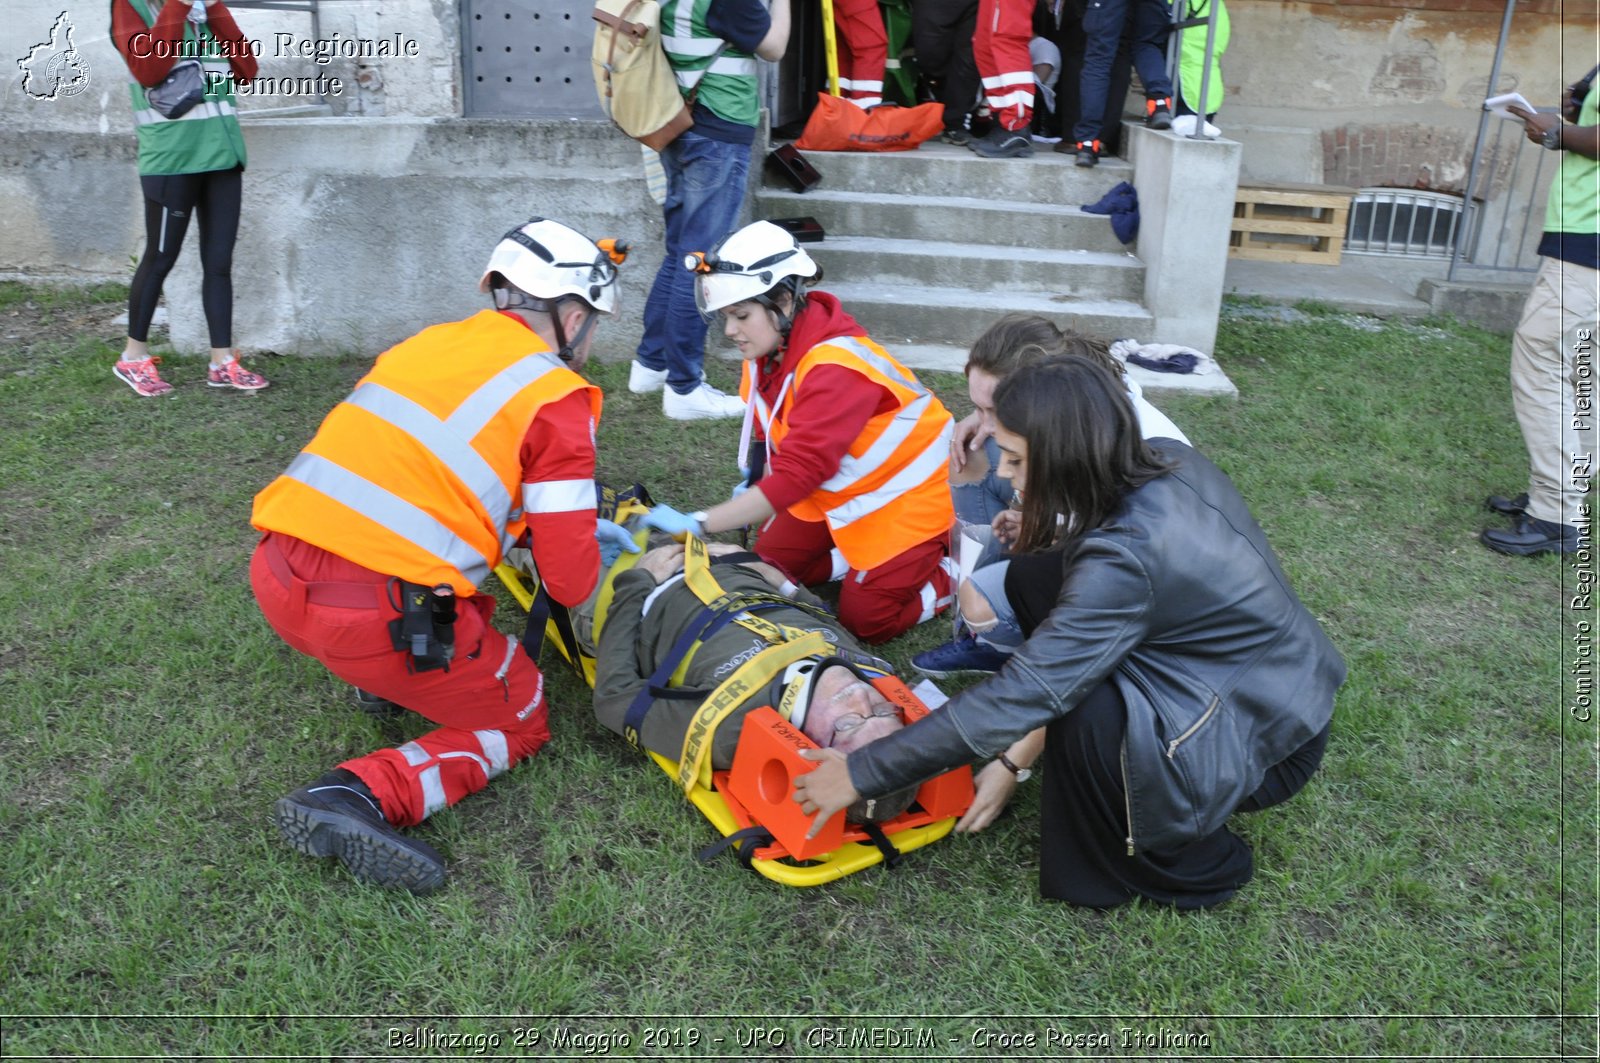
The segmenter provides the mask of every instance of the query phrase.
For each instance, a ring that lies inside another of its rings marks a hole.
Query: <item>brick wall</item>
[[[1356,187],[1387,187],[1429,190],[1460,195],[1464,193],[1476,130],[1450,129],[1411,123],[1365,125],[1349,124],[1322,132],[1324,183]],[[1502,151],[1499,159],[1485,159],[1486,169],[1473,198],[1494,198],[1503,188],[1513,161],[1513,153]]]

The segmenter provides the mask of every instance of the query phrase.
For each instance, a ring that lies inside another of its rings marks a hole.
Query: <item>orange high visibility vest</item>
[[[539,337],[516,320],[487,309],[465,320],[431,327],[385,352],[347,398],[326,417],[314,438],[285,471],[256,497],[251,522],[257,529],[286,533],[365,567],[419,584],[450,583],[458,595],[472,594],[524,529],[521,444],[542,407],[580,390],[587,392],[596,421],[602,406],[601,392],[563,364]],[[594,508],[595,493],[592,479],[535,484],[527,504],[543,512]]]
[[[836,545],[852,568],[864,571],[883,564],[906,550],[948,532],[955,520],[947,479],[948,450],[953,429],[952,418],[939,399],[906,368],[870,339],[863,336],[831,338],[807,351],[779,392],[776,412],[767,407],[756,385],[756,360],[749,361],[741,390],[765,427],[768,446],[773,454],[781,453],[782,441],[791,429],[787,419],[810,371],[821,365],[836,365],[852,370],[896,396],[897,408],[873,416],[847,451],[838,471],[803,500],[789,507],[790,514],[805,521],[826,521]]]

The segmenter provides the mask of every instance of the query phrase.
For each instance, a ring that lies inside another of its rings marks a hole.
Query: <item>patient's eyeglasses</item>
[[[838,736],[848,734],[858,729],[871,719],[880,718],[899,718],[899,712],[891,705],[882,705],[869,714],[853,712],[843,714],[835,720],[833,727],[834,736]]]

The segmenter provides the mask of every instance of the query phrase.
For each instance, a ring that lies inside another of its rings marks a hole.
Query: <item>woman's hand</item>
[[[1016,777],[996,759],[980,771],[975,778],[976,795],[971,805],[953,829],[959,833],[977,833],[993,823],[1009,802],[1017,787]]]
[[[979,448],[992,432],[985,429],[980,412],[975,411],[955,425],[951,442],[952,462],[956,471],[960,471],[965,467],[968,452]]]
[[[834,814],[846,808],[861,797],[850,778],[845,754],[833,749],[802,749],[799,756],[817,762],[819,766],[795,780],[795,799],[805,814],[816,815],[806,837],[814,838]]]
[[[1020,536],[1021,524],[1021,513],[1014,509],[1007,509],[998,514],[991,523],[992,532],[997,539],[1008,547],[1014,545]]]

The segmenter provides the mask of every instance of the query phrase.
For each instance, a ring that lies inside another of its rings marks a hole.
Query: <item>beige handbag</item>
[[[597,0],[592,16],[597,24],[592,54],[596,86],[605,115],[625,133],[658,152],[694,123],[660,39],[660,5],[654,0]]]

